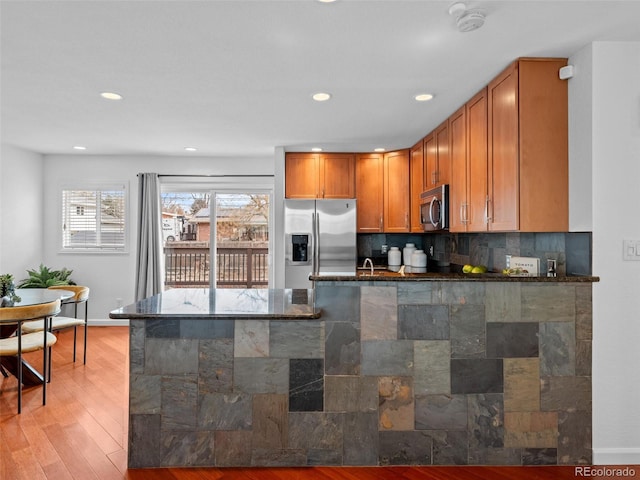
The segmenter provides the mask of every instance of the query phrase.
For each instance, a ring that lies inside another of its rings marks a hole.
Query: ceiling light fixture
[[[374,149],[375,152],[385,152],[386,150],[385,148],[379,147]]]
[[[423,102],[433,99],[433,95],[432,94],[424,93],[423,94],[419,94],[414,97],[416,101]]]
[[[100,94],[104,99],[111,100],[120,100],[123,98],[122,95],[119,94],[114,92],[103,92]]]
[[[197,148],[195,147],[185,147],[184,150],[189,152],[193,152],[197,151]]]
[[[72,147],[74,148],[72,149],[76,150],[83,151],[87,149],[87,147],[78,145]]]
[[[312,150],[310,151],[315,152],[322,152],[323,149],[319,147],[314,147],[310,149]]]
[[[332,3],[336,1],[337,0],[317,0],[321,3]]]
[[[331,94],[323,92],[320,92],[313,94],[312,99],[318,102],[323,102],[328,100],[331,98]]]
[[[485,19],[485,14],[478,10],[467,10],[466,5],[460,1],[451,5],[449,9],[449,14],[456,18],[456,23],[457,27],[460,32],[469,32],[478,29],[483,26]]]

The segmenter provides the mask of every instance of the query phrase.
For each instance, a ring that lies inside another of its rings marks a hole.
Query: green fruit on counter
[[[486,273],[488,269],[487,268],[487,267],[483,265],[479,265],[472,268],[471,273],[479,274],[480,273]]]
[[[473,271],[474,266],[468,264],[463,266],[462,271],[464,273],[471,273],[472,269]]]

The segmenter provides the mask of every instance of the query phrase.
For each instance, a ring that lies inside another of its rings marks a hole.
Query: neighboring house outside
[[[264,216],[241,209],[235,208],[217,210],[217,227],[218,241],[222,242],[245,241],[268,241],[268,221]],[[202,208],[188,221],[196,226],[196,241],[210,241],[210,208]]]

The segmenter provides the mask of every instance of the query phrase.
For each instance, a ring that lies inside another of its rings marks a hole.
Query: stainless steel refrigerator
[[[308,275],[332,275],[337,274],[354,275],[356,271],[357,256],[356,235],[356,199],[318,199],[316,200],[285,200],[285,288],[311,288],[312,284]]]

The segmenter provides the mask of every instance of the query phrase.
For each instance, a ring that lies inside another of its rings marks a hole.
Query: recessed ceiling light
[[[120,100],[123,98],[120,94],[113,92],[102,92],[100,95],[104,98],[110,100]]]
[[[381,147],[377,147],[379,148],[375,148],[374,151],[377,152],[382,152],[386,151],[386,149]]]
[[[193,152],[197,151],[197,148],[195,147],[185,147],[184,150],[189,152]]]
[[[419,94],[414,97],[416,101],[422,102],[431,100],[433,97],[433,95],[431,94],[425,93],[423,94]]]
[[[321,3],[332,3],[336,1],[337,0],[317,0]]]
[[[315,101],[321,102],[329,100],[331,98],[331,94],[323,92],[317,92],[319,93],[315,93],[312,97]]]
[[[78,145],[72,147],[74,148],[72,149],[77,150],[82,150],[82,151],[87,149],[87,147]]]
[[[314,147],[310,149],[312,150],[310,151],[315,152],[322,152],[322,148],[318,147]]]

